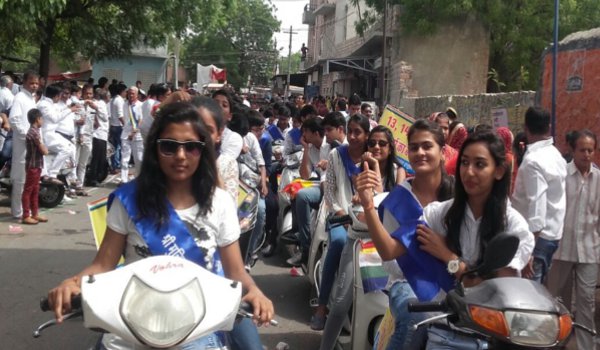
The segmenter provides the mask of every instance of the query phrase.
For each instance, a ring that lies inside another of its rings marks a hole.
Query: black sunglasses
[[[382,148],[388,146],[389,144],[389,142],[385,140],[368,140],[367,143],[368,147],[374,147],[377,145]]]
[[[180,147],[184,148],[186,155],[196,157],[200,156],[202,150],[205,146],[205,142],[201,141],[186,141],[182,142],[174,140],[168,139],[157,139],[158,148],[159,152],[164,156],[174,156],[178,151]]]

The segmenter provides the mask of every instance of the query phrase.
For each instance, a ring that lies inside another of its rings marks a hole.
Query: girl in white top
[[[464,143],[459,153],[459,168],[456,174],[455,191],[455,198],[444,202],[433,202],[424,209],[424,218],[428,225],[417,225],[417,239],[421,244],[421,248],[446,264],[452,261],[458,261],[459,266],[458,271],[454,274],[457,279],[465,272],[479,263],[485,251],[486,244],[496,235],[503,232],[520,237],[519,248],[510,264],[496,273],[497,276],[518,276],[521,269],[526,265],[533,250],[534,239],[528,228],[526,221],[508,204],[508,194],[510,183],[510,175],[505,164],[505,153],[502,141],[493,131],[481,131],[470,135]],[[387,232],[381,223],[373,206],[372,191],[376,184],[371,175],[368,180],[356,184],[365,212],[370,231],[379,231],[379,237]],[[391,239],[382,259],[393,259],[405,254],[406,248],[397,240]],[[482,281],[480,277],[465,280],[466,285],[475,285]]]
[[[134,194],[139,215],[162,223],[168,220],[168,203],[170,203],[187,228],[200,249],[204,252],[207,269],[219,261],[212,259],[215,252],[219,252],[225,276],[241,282],[246,293],[243,299],[253,304],[256,320],[260,323],[268,322],[273,316],[273,304],[262,293],[244,269],[238,244],[239,228],[235,214],[235,205],[228,195],[217,187],[217,175],[212,141],[194,106],[187,103],[174,103],[164,107],[150,130],[148,138],[150,147],[146,149],[142,166],[142,171],[133,184],[128,184],[122,187],[136,186]],[[60,322],[65,311],[69,313],[71,296],[79,293],[82,277],[112,270],[116,267],[121,254],[125,254],[126,263],[145,257],[151,253],[121,201],[117,195],[109,209],[105,237],[92,264],[76,275],[66,280],[49,292],[49,303]],[[113,335],[103,340],[103,345],[109,349],[124,342]]]
[[[414,177],[402,182],[401,186],[407,189],[422,207],[437,200],[446,200],[452,197],[454,184],[453,177],[446,174],[443,157],[444,135],[438,124],[424,120],[418,120],[410,128],[407,135],[408,143],[408,156],[410,164],[414,172]],[[407,305],[409,300],[416,297],[394,257],[390,258],[389,248],[395,244],[395,239],[387,232],[394,232],[399,228],[399,224],[393,216],[386,212],[383,217],[383,230],[378,220],[377,225],[369,224],[369,233],[380,255],[384,261],[384,268],[389,274],[389,307],[395,323],[394,332],[389,339],[387,349],[402,349],[405,344],[410,344],[413,332],[411,326],[425,318],[424,314],[408,312]],[[382,172],[373,166],[379,165],[370,162],[369,168],[375,171],[364,171],[358,175],[356,182],[358,191],[366,187],[365,185],[371,183],[385,183],[378,174]]]

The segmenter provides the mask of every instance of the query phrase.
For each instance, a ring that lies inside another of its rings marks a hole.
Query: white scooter
[[[87,277],[83,280],[80,295],[75,297],[72,302],[75,311],[65,316],[65,319],[83,316],[84,327],[96,331],[113,333],[131,344],[153,348],[165,349],[183,345],[220,330],[227,331],[232,329],[237,317],[252,317],[251,311],[241,308],[242,284],[214,274],[192,262],[178,257],[166,256],[152,256],[109,272]],[[37,327],[33,334],[34,338],[40,337],[42,330],[56,324],[56,320],[51,320]],[[48,301],[45,297],[41,302],[42,310],[49,311]],[[277,325],[277,321],[271,321],[271,325]]]

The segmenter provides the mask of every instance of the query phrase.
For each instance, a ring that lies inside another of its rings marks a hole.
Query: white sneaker
[[[298,267],[301,266],[302,255],[301,251],[297,251],[293,256],[286,260],[286,263],[294,267]]]

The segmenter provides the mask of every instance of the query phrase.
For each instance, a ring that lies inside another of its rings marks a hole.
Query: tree
[[[495,80],[488,85],[488,90],[496,90],[499,82],[506,85],[507,89],[536,89],[540,73],[540,60],[543,50],[551,44],[553,36],[553,25],[554,11],[553,2],[545,0],[529,0],[525,1],[503,0],[490,1],[472,0],[387,0],[389,5],[401,5],[401,26],[404,31],[427,35],[434,32],[441,21],[459,20],[469,14],[475,14],[489,29],[491,41],[489,67]],[[560,39],[576,31],[593,28],[600,23],[600,7],[597,0],[560,0]],[[370,8],[363,12],[362,20],[355,24],[359,33],[373,23],[377,17],[372,13],[383,14],[385,0],[364,0]],[[356,7],[359,0],[352,0]]]
[[[118,57],[129,54],[134,47],[141,45],[155,47],[165,44],[168,36],[172,35],[185,36],[187,28],[193,25],[208,30],[220,24],[221,14],[229,10],[235,0],[206,0],[202,1],[190,0],[167,1],[161,0],[10,0],[0,0],[0,18],[3,18],[3,30],[0,34],[0,50],[7,53],[14,53],[18,47],[13,46],[15,40],[39,46],[39,73],[44,76],[48,74],[51,49],[63,57],[75,57],[79,55],[88,58],[97,59]]]
[[[219,67],[227,69],[228,82],[237,87],[243,87],[247,85],[249,76],[251,84],[260,85],[266,85],[271,77],[277,56],[273,46],[272,33],[279,30],[280,23],[273,15],[274,8],[271,3],[266,3],[261,0],[238,0],[236,6],[225,13],[221,21],[212,30],[196,27],[193,34],[184,42],[184,51],[182,55],[182,62],[194,76],[196,64],[208,65],[213,64]]]
[[[299,72],[300,68],[301,57],[301,53],[292,53],[291,57],[290,66],[290,73],[293,74]],[[279,70],[279,74],[287,74],[288,72],[288,56],[283,56],[278,59]]]

